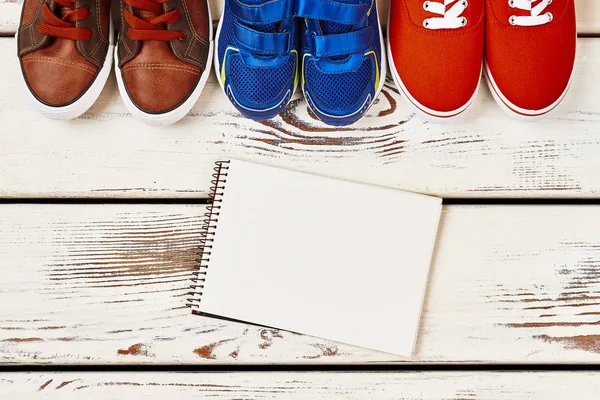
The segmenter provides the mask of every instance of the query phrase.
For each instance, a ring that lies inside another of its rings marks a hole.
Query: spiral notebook
[[[215,316],[282,329],[399,355],[410,356],[414,348],[441,208],[442,199],[363,184],[350,182],[235,160],[217,163],[214,176],[213,204],[208,209],[203,244],[202,260],[194,287],[195,293],[189,301],[194,313]]]

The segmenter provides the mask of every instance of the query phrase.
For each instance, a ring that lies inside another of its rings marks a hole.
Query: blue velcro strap
[[[291,11],[288,5],[291,1],[287,0],[273,0],[260,4],[253,5],[244,3],[238,0],[233,0],[229,2],[229,6],[233,15],[241,21],[248,24],[266,24],[278,22],[291,15]]]
[[[259,32],[244,26],[238,23],[233,23],[233,31],[236,44],[253,52],[268,55],[280,54],[289,52],[290,48],[290,33],[267,33]]]
[[[372,36],[372,27],[370,26],[359,30],[342,34],[334,34],[322,36],[314,36],[314,56],[319,57],[327,57],[344,55],[366,51],[370,47]]]
[[[344,3],[333,0],[296,0],[294,10],[294,15],[305,18],[329,21],[347,25],[354,25],[361,24],[366,20],[369,7],[365,4],[352,4]]]

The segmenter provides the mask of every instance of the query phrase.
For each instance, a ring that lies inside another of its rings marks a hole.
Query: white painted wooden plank
[[[446,206],[443,213],[416,352],[411,360],[287,332],[190,315],[185,306],[189,273],[195,269],[203,208],[198,205],[4,205],[0,208],[0,363],[108,364],[117,363],[195,364],[208,363],[381,363],[386,362],[493,363],[596,363],[600,362],[600,238],[596,230],[600,222],[600,206]],[[390,317],[394,317],[394,308],[389,306]],[[365,208],[357,203],[357,212]]]
[[[576,0],[578,31],[581,34],[595,34],[600,33],[600,4],[595,0]],[[15,34],[18,25],[23,0],[0,0],[0,34]],[[223,0],[209,0],[213,20],[218,21],[222,13],[223,5]],[[389,6],[390,0],[377,0],[382,23],[387,25]],[[119,2],[117,0],[113,0],[114,4]]]
[[[20,16],[22,4],[22,0],[0,0],[0,35],[14,35],[18,27]]]
[[[580,400],[596,400],[600,394],[600,372],[527,372],[523,373],[473,372],[423,373],[416,372],[394,373],[291,372],[195,373],[66,373],[5,373],[0,376],[0,391],[9,398],[30,398],[42,395],[49,399],[97,399],[108,400],[157,398],[190,399],[203,399],[209,397],[219,399],[367,399],[405,399],[440,400],[452,399],[539,400],[560,400],[572,398]]]
[[[241,118],[223,94],[213,76],[190,116],[170,127],[149,127],[135,120],[125,109],[113,79],[90,111],[76,121],[54,121],[43,118],[29,107],[18,79],[18,66],[11,57],[0,57],[0,119],[3,123],[0,138],[0,197],[207,197],[214,161],[231,157],[413,191],[451,197],[599,197],[600,193],[600,115],[598,68],[600,61],[600,39],[581,39],[574,82],[568,96],[555,114],[541,122],[527,124],[509,119],[493,101],[487,89],[483,87],[471,114],[463,123],[452,125],[431,125],[411,113],[391,83],[384,90],[378,102],[363,120],[349,128],[333,129],[311,118],[303,100],[296,98],[282,116],[268,122],[256,122]],[[0,54],[13,53],[14,39],[0,39]]]

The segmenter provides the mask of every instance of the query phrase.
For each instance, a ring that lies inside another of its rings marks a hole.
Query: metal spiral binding
[[[206,208],[205,218],[201,228],[200,251],[198,252],[199,258],[196,260],[198,264],[197,271],[193,273],[193,284],[189,286],[192,291],[188,293],[190,297],[187,306],[194,310],[199,308],[209,265],[211,252],[213,245],[216,226],[220,212],[222,199],[228,174],[229,166],[230,161],[217,161],[211,181],[210,195],[211,203]]]

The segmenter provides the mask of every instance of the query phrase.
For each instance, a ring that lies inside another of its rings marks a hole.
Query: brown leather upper
[[[76,22],[76,27],[84,27],[92,30],[92,40],[82,40],[78,41],[52,37],[39,33],[38,26],[43,20],[41,9],[46,0],[24,0],[18,36],[18,48],[22,71],[30,91],[42,102],[52,106],[63,106],[71,103],[81,97],[93,82],[105,60],[109,46],[110,0],[80,0],[76,2],[76,7],[89,7],[90,16],[83,20]],[[53,0],[47,0],[50,9],[56,13],[61,13],[61,6],[57,6]]]
[[[90,62],[100,67],[104,62],[109,43],[110,13],[110,0],[77,0],[77,7],[89,6],[90,12],[90,17],[76,23],[76,27],[89,28],[92,30],[92,39],[88,41],[78,41],[77,46],[83,56]]]
[[[127,62],[131,60],[139,53],[140,49],[140,42],[129,39],[129,38],[126,32],[128,25],[124,18],[123,11],[125,7],[129,12],[134,13],[134,10],[130,6],[125,4],[123,0],[119,0],[120,2],[120,28],[118,44],[119,67],[121,67]]]
[[[37,28],[39,23],[43,21],[41,10],[45,0],[25,0],[23,6],[20,24],[18,32],[18,47],[19,55],[22,56],[39,49],[45,45],[50,37],[40,34]],[[49,1],[48,3],[52,11],[55,11],[55,5],[54,1]]]
[[[121,14],[121,28],[118,45],[119,63],[124,84],[131,99],[141,110],[150,113],[164,113],[178,107],[189,97],[198,84],[204,70],[209,67],[210,24],[208,6],[206,0],[170,0],[162,5],[165,13],[178,8],[181,19],[165,28],[185,33],[183,38],[169,41],[135,41],[130,39],[127,34],[128,25],[123,16],[123,9],[127,8],[132,14],[141,15],[121,0],[120,10]]]

